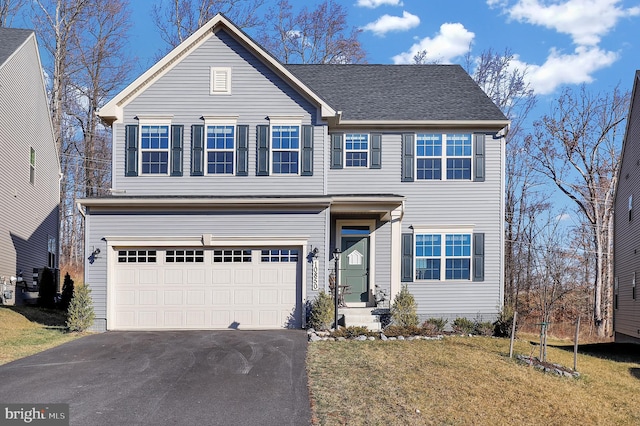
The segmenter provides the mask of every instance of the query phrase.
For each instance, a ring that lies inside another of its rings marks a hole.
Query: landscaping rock
[[[375,340],[375,337],[371,336],[370,337],[369,335],[368,340],[373,341]]]
[[[360,336],[357,336],[355,340],[362,341],[368,340],[367,339],[367,337],[363,335],[358,335]]]
[[[399,336],[398,335],[397,340],[405,340],[404,336]]]
[[[384,333],[380,333],[380,339],[383,341],[387,341],[388,339]]]
[[[337,340],[338,341],[344,341],[348,340],[346,338],[341,336],[342,337],[338,337]]]
[[[312,342],[317,342],[322,340],[323,339],[316,334],[314,333],[310,334],[309,335],[309,341]]]

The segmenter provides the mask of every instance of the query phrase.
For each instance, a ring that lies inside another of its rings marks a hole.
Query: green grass
[[[507,339],[476,337],[450,337],[440,341],[414,341],[320,342],[309,345],[308,368],[315,421],[322,425],[561,425],[569,424],[600,425],[640,425],[640,356],[637,347],[631,346],[635,354],[625,355],[615,352],[616,346],[610,343],[586,346],[578,358],[578,369],[583,375],[578,379],[562,378],[541,372],[508,358],[509,343]],[[548,361],[573,367],[573,344],[549,341]],[[527,341],[519,339],[515,346],[515,353],[538,355],[538,350]]]
[[[35,307],[21,306],[14,307],[0,307],[0,365],[49,349],[82,336],[82,334],[66,332],[64,313],[54,310],[48,310]]]

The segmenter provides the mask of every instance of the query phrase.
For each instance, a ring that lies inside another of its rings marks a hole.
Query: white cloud
[[[592,74],[597,71],[613,64],[619,58],[617,53],[603,50],[597,47],[578,46],[572,54],[563,54],[553,47],[545,62],[541,65],[528,64],[520,61],[518,56],[515,57],[512,65],[521,70],[526,70],[526,77],[537,94],[543,95],[552,93],[560,86],[566,84],[574,84],[589,83],[593,81]]]
[[[404,11],[402,17],[392,16],[386,14],[374,21],[361,28],[366,31],[372,31],[375,35],[382,36],[391,31],[406,31],[412,28],[417,27],[420,23],[420,18],[417,16]]]
[[[454,58],[461,56],[467,53],[474,38],[475,34],[469,31],[460,23],[446,23],[441,25],[439,33],[432,38],[426,37],[411,46],[409,51],[398,54],[392,58],[395,64],[404,64],[413,63],[413,57],[418,53],[425,50],[427,51],[426,62],[451,63]]]
[[[522,22],[546,27],[571,36],[575,44],[593,46],[598,44],[601,38],[613,28],[621,18],[640,15],[640,7],[635,7],[624,9],[620,4],[622,0],[569,0],[561,2],[557,1],[549,2],[542,0],[518,0],[516,4],[504,11],[513,19]],[[486,0],[489,6],[500,4],[499,0]]]
[[[403,6],[403,3],[399,0],[358,0],[357,4],[356,5],[360,7],[376,8],[382,5],[399,6]]]

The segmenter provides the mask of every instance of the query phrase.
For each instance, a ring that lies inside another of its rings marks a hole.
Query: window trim
[[[269,176],[301,176],[302,137],[302,119],[282,118],[270,118],[269,133]],[[278,149],[277,152],[297,152],[298,156],[297,161],[297,168],[296,173],[276,173],[274,170],[274,155],[276,151],[273,145],[274,140],[273,135],[274,128],[279,126],[298,127],[298,149]]]
[[[429,132],[416,132],[414,135],[414,154],[415,158],[414,165],[414,171],[415,181],[458,181],[469,182],[474,181],[474,133],[458,132],[445,133]],[[418,138],[422,135],[439,135],[441,144],[441,156],[418,156]],[[441,179],[418,179],[418,159],[440,159],[441,163],[440,168]],[[469,179],[452,179],[448,178],[448,159],[468,159],[470,163],[469,174]],[[471,153],[467,156],[448,155],[447,150],[449,138],[454,136],[468,136],[470,145]]]
[[[474,282],[474,265],[473,256],[474,242],[474,227],[462,225],[454,227],[448,226],[444,227],[432,226],[427,227],[413,226],[413,266],[414,282],[435,282],[439,283],[450,282]],[[418,278],[417,269],[417,260],[420,258],[425,258],[425,256],[417,256],[417,235],[440,235],[440,279],[430,279]],[[470,238],[470,251],[469,256],[461,256],[447,257],[446,252],[446,235],[468,235]],[[446,279],[446,260],[448,259],[469,258],[469,279]]]
[[[236,165],[237,149],[237,124],[238,116],[232,117],[203,117],[205,122],[204,127],[204,139],[203,143],[204,151],[204,176],[235,176],[237,169]],[[233,131],[233,135],[232,140],[234,146],[230,149],[209,149],[207,143],[208,127],[221,127],[223,126],[228,127],[232,127]],[[232,152],[232,169],[231,173],[209,173],[208,152]]]
[[[35,186],[35,181],[36,159],[36,152],[33,146],[30,146],[29,169],[30,173],[29,178],[30,183]]]
[[[371,137],[370,133],[344,133],[344,141],[343,160],[344,168],[352,168],[361,169],[370,168],[370,164],[371,156],[370,152],[371,146]],[[347,160],[347,154],[350,153],[362,153],[362,152],[366,153],[366,165],[362,166],[358,166],[348,165]],[[367,147],[365,150],[361,149],[348,149],[347,145],[349,142],[349,136],[366,136],[366,141]]]
[[[170,118],[143,118],[139,117],[138,129],[139,127],[138,136],[138,176],[170,176],[171,172],[171,152],[172,130],[172,122]],[[167,126],[167,149],[144,149],[142,146],[142,139],[143,135],[142,128],[144,126]],[[167,152],[167,169],[166,173],[144,173],[142,165],[143,163],[143,152]]]
[[[231,71],[231,67],[215,67],[211,66],[210,69],[210,95],[227,95],[231,94],[231,78],[232,74]],[[218,89],[216,83],[217,83],[216,74],[218,73],[223,73],[225,76],[224,89]]]

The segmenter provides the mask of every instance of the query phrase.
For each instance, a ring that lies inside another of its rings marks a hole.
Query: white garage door
[[[112,289],[109,328],[116,330],[187,329],[220,329],[224,328],[269,329],[285,327],[301,327],[300,309],[301,291],[300,252],[294,248],[261,248],[224,248],[202,249],[192,248],[148,249],[121,248],[115,250],[115,274],[111,284]]]

